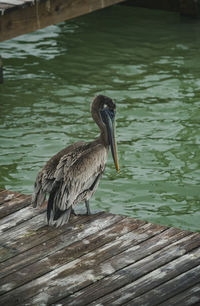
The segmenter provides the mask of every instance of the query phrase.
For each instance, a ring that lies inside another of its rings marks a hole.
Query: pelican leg
[[[91,215],[91,211],[89,205],[89,201],[87,200],[85,200],[85,204],[87,211],[87,215]]]

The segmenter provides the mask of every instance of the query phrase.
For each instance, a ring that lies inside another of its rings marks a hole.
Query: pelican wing
[[[96,190],[100,176],[104,170],[107,158],[108,150],[101,144],[96,144],[94,145],[85,145],[78,149],[78,148],[64,156],[62,158],[59,163],[55,172],[55,180],[53,184],[52,193],[51,191],[48,206],[48,217],[51,223],[56,220],[62,216],[62,223],[58,220],[57,223],[57,227],[67,221],[69,217],[72,207],[77,203],[83,201],[88,200]]]
[[[52,157],[38,174],[35,182],[34,191],[32,198],[32,201],[33,207],[40,206],[42,205],[45,200],[46,196],[46,194],[51,192],[52,190],[55,179],[55,172],[57,169],[57,167],[64,156],[68,155],[69,153],[70,152],[85,145],[85,142],[81,141],[73,144],[65,148]]]

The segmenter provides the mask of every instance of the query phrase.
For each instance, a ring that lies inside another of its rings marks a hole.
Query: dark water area
[[[4,60],[4,84],[0,86],[0,118],[1,122],[0,147],[0,187],[24,193],[32,193],[36,174],[49,158],[67,145],[80,140],[91,141],[98,135],[98,129],[92,119],[89,111],[91,102],[94,96],[100,93],[110,96],[117,102],[117,133],[120,169],[120,174],[116,172],[110,155],[107,167],[95,196],[91,200],[91,208],[105,210],[153,222],[195,231],[200,229],[200,97],[200,22],[180,18],[179,14],[122,6],[115,6],[109,8],[2,43],[0,53]]]

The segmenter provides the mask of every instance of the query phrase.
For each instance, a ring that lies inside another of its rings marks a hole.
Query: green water
[[[117,175],[110,155],[106,170],[97,192],[91,201],[91,208],[105,210],[154,222],[196,231],[200,229],[200,166],[200,34],[200,21],[180,20],[179,14],[120,6],[116,6],[54,26],[2,43],[0,53],[4,59],[4,67],[5,83],[0,86],[0,107],[1,125],[0,144],[1,148],[0,171],[0,187],[24,193],[32,193],[34,181],[38,171],[51,156],[67,145],[79,140],[92,141],[99,131],[93,122],[89,112],[90,103],[95,94],[102,93],[115,99],[117,104],[117,128],[119,159],[121,171]]]

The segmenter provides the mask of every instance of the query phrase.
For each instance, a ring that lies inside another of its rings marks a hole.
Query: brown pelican
[[[53,225],[60,226],[67,223],[74,208],[75,204],[84,201],[87,209],[87,214],[90,214],[89,200],[97,189],[100,178],[105,168],[108,154],[109,146],[111,147],[112,156],[115,164],[116,170],[119,171],[119,166],[117,156],[117,151],[115,137],[115,118],[116,106],[112,99],[102,95],[98,95],[94,99],[91,105],[91,113],[94,120],[99,127],[101,132],[99,137],[91,143],[87,144],[83,141],[75,143],[67,147],[52,157],[46,164],[42,170],[38,173],[35,184],[34,193],[32,199],[33,207],[41,206],[45,200],[47,192],[49,196],[47,208],[47,218],[48,224]]]

